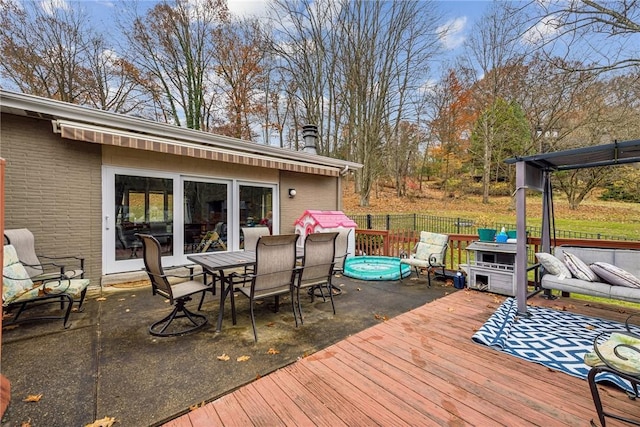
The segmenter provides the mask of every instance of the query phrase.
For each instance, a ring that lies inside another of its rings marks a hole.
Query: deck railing
[[[455,218],[413,213],[413,214],[346,214],[355,221],[358,229],[379,230],[427,230],[438,233],[451,234],[475,234],[477,227],[473,219],[457,217]],[[556,229],[555,234],[558,238],[581,239],[626,240],[633,240],[633,238],[602,233],[587,233]],[[495,222],[487,227],[499,230],[503,227],[507,230],[516,230],[516,224],[504,222]],[[541,236],[541,227],[527,226],[526,232],[528,236]]]
[[[410,256],[415,245],[419,239],[419,232],[414,230],[384,230],[356,229],[356,255],[376,255],[398,257]],[[466,248],[471,242],[479,240],[476,234],[449,234],[449,247],[446,259],[447,269],[458,270],[460,264],[466,263]],[[566,238],[557,238],[552,245],[556,246],[565,245],[618,248],[640,250],[640,241],[602,240]],[[535,264],[535,253],[540,251],[542,243],[540,237],[529,237],[527,240],[529,263]]]

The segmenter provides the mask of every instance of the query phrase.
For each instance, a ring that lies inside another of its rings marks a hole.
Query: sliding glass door
[[[173,173],[113,167],[103,167],[103,270],[105,274],[139,270],[144,267],[142,257],[142,243],[135,235],[139,233],[151,234],[160,242],[162,249],[162,260],[164,265],[177,265],[187,263],[188,254],[242,249],[241,226],[268,226],[272,233],[279,233],[277,194],[277,184],[189,176]]]
[[[223,251],[227,249],[229,218],[229,184],[222,182],[204,182],[185,180],[183,185],[184,217],[183,227],[184,233],[184,253],[186,254],[215,251]]]

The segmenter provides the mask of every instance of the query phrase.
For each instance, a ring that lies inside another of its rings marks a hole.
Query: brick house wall
[[[29,228],[36,237],[36,249],[39,253],[53,255],[84,255],[86,275],[93,283],[98,284],[101,276],[101,222],[94,219],[101,218],[101,146],[63,139],[53,133],[51,121],[11,115],[2,114],[0,118],[2,125],[0,144],[0,156],[6,159],[6,187],[5,228]]]

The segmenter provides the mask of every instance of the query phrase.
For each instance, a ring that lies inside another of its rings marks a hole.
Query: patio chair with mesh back
[[[335,255],[336,238],[339,233],[335,232],[327,232],[325,233],[313,233],[306,236],[304,246],[304,255],[302,263],[302,272],[299,274],[298,279],[294,284],[296,292],[296,300],[301,324],[303,324],[303,319],[300,298],[300,289],[320,289],[321,295],[323,295],[322,288],[325,286],[329,294],[334,315],[335,309],[331,279],[332,280]],[[314,293],[313,291],[309,293],[313,299]],[[297,325],[297,316],[296,318],[296,327]]]
[[[286,234],[288,235],[261,236],[256,246],[256,260],[254,272],[250,274],[242,274],[234,273],[230,276],[233,284],[238,283],[250,283],[250,286],[244,286],[232,289],[238,291],[249,299],[250,307],[250,314],[254,337],[254,341],[258,342],[254,311],[255,301],[275,296],[275,311],[278,311],[279,296],[287,293],[291,295],[292,310],[295,316],[295,309],[293,303],[293,284],[298,271],[296,267],[296,248],[297,234]]]
[[[242,227],[241,229],[243,234],[244,250],[248,250],[255,251],[258,241],[261,236],[270,235],[270,231],[268,227],[258,226],[260,227]]]
[[[68,278],[84,278],[84,257],[70,255],[60,256],[47,256],[36,253],[34,236],[32,232],[25,228],[21,229],[5,229],[4,235],[8,243],[14,247],[17,253],[17,256],[29,275],[30,279],[35,282],[60,277],[61,275]]]
[[[192,312],[186,307],[186,303],[191,300],[193,296],[200,294],[201,298],[198,310],[200,310],[206,292],[212,292],[216,287],[207,285],[205,273],[184,275],[166,274],[161,263],[161,245],[153,236],[145,234],[136,234],[143,242],[143,257],[146,270],[152,285],[152,295],[160,295],[168,300],[174,308],[169,315],[151,325],[149,329],[150,334],[157,336],[173,336],[180,335],[200,329],[207,324],[206,316]],[[175,319],[187,319],[187,326],[182,328],[170,327]],[[203,276],[203,281],[193,280],[197,276]],[[170,280],[178,280],[180,281],[171,285]]]
[[[17,251],[13,245],[9,244],[4,246],[3,253],[3,275],[2,298],[4,312],[10,316],[3,320],[4,326],[20,322],[35,320],[43,320],[62,319],[64,328],[68,328],[68,321],[74,301],[78,301],[80,310],[90,283],[88,279],[77,278],[72,279],[60,274],[56,277],[52,277],[35,283],[30,277],[25,267],[19,260]],[[39,316],[32,316],[25,318],[20,318],[21,314],[27,309],[48,303],[59,303],[63,314],[59,315],[53,315],[48,312]],[[18,310],[11,318],[10,313],[14,310]]]
[[[409,258],[402,258],[400,261],[400,280],[402,280],[402,265],[407,264],[415,268],[416,273],[419,278],[421,269],[427,269],[428,286],[431,287],[431,273],[438,274],[445,277],[445,261],[448,245],[449,235],[420,231],[420,239],[416,244],[414,248],[413,253]]]

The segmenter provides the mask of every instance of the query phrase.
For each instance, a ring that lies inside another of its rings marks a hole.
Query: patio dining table
[[[233,286],[231,278],[224,271],[241,267],[247,267],[255,264],[256,260],[256,255],[255,251],[250,251],[240,250],[238,251],[223,251],[204,254],[191,255],[187,256],[188,260],[201,266],[220,280],[220,298],[218,319],[216,328],[216,332],[220,332],[224,313],[224,306],[227,295],[231,291]],[[235,304],[232,304],[232,321],[235,326],[236,323]]]
[[[255,264],[256,260],[256,251],[239,250],[237,251],[224,251],[201,254],[194,254],[187,256],[188,260],[199,265],[220,280],[220,294],[219,311],[216,332],[220,332],[222,328],[222,324],[224,313],[224,306],[227,295],[232,292],[233,286],[232,280],[225,270],[251,266]],[[236,318],[235,305],[233,302],[233,294],[231,294],[232,302],[231,308],[232,310],[232,324],[236,325]],[[304,254],[304,249],[296,246],[297,257],[302,258]]]

